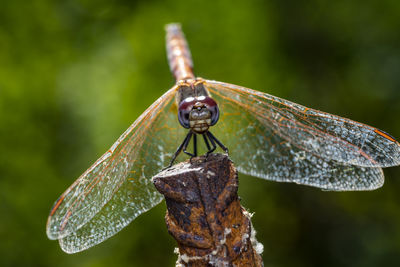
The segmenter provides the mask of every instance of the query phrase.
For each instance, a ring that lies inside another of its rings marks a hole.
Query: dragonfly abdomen
[[[193,64],[190,51],[189,49],[183,33],[179,24],[167,24],[166,27],[167,34],[166,39],[166,45],[170,69],[174,76],[177,81],[189,79],[194,79],[193,68]]]

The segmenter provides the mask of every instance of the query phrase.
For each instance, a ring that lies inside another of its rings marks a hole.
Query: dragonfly
[[[275,96],[232,84],[194,77],[192,59],[186,40],[179,24],[168,24],[166,28],[166,45],[170,69],[177,83],[151,105],[119,138],[115,143],[58,198],[51,210],[47,222],[47,234],[50,239],[58,240],[62,250],[68,253],[75,253],[89,248],[113,236],[137,217],[162,201],[162,195],[157,192],[150,179],[165,167],[185,158],[185,153],[191,157],[197,156],[197,136],[202,136],[206,155],[213,153],[218,146],[227,152],[241,173],[278,182],[289,182],[316,187],[324,190],[341,191],[373,190],[382,186],[384,182],[383,167],[400,165],[400,143],[384,131],[352,120],[309,108]],[[194,146],[191,152],[189,146],[191,140]]]

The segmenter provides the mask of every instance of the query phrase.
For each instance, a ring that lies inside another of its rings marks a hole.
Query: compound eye
[[[219,118],[219,109],[217,103],[210,97],[205,97],[205,98],[202,102],[206,105],[207,109],[211,112],[211,126],[216,124]]]
[[[190,112],[186,110],[179,110],[178,114],[178,118],[181,125],[185,128],[189,128],[189,114]]]
[[[190,101],[190,100],[188,101],[181,101],[183,102],[179,105],[178,112],[178,119],[181,125],[185,128],[190,128],[189,119],[190,111],[192,110],[194,103],[194,101]]]
[[[212,115],[211,116],[211,125],[215,125],[217,122],[219,118],[219,110],[218,106],[216,106],[210,109]]]

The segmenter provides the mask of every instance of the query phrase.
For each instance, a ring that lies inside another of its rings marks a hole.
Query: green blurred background
[[[144,214],[115,236],[92,249],[73,255],[63,253],[56,242],[46,239],[45,226],[48,213],[54,201],[83,171],[93,163],[146,108],[174,83],[166,62],[164,24],[171,22],[181,22],[191,47],[197,76],[245,86],[288,99],[298,103],[373,125],[400,138],[400,2],[396,0],[370,1],[233,1],[223,0],[207,1],[179,0],[155,1],[54,0],[28,1],[2,1],[0,15],[0,266],[173,266],[177,256],[173,254],[175,242],[168,234],[164,223],[165,203]],[[383,188],[372,192],[333,193],[298,185],[275,183],[240,175],[240,191],[243,205],[255,213],[253,223],[264,246],[263,258],[266,266],[395,266],[400,260],[400,167],[385,169],[386,182]]]

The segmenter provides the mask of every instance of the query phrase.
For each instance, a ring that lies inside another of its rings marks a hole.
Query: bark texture
[[[169,233],[178,241],[178,257],[177,266],[263,266],[261,255],[262,251],[262,245],[256,241],[249,214],[241,207],[237,193],[238,189],[238,177],[236,169],[227,156],[220,154],[212,154],[207,159],[200,157],[176,165],[160,173],[153,178],[153,182],[159,192],[165,196],[167,207],[166,222]]]

